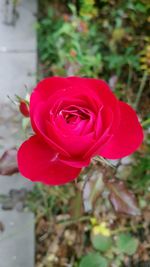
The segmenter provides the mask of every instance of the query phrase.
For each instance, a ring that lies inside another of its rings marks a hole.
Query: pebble
[[[117,169],[116,177],[120,179],[126,180],[129,176],[130,175],[132,170],[132,166],[128,165],[130,166],[123,165],[120,165]]]
[[[128,156],[121,159],[121,164],[124,165],[128,165],[132,163],[133,163],[133,158],[130,156]]]
[[[14,204],[12,200],[11,199],[7,199],[7,200],[3,202],[2,206],[1,206],[3,210],[12,210],[14,206]]]
[[[20,201],[16,203],[15,207],[18,212],[19,212],[23,211],[24,207],[24,203]]]
[[[108,162],[111,162],[109,163],[116,167],[118,165],[119,161],[120,160],[108,160]]]

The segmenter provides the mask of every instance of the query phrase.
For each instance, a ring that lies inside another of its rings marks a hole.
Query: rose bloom
[[[84,166],[88,166],[92,157],[98,155],[110,159],[118,159],[134,152],[142,142],[143,138],[143,132],[135,112],[129,105],[117,99],[108,86],[105,81],[91,78],[70,77],[66,78],[58,77],[51,77],[45,79],[40,82],[31,94],[30,103],[30,115],[32,127],[35,134],[22,144],[18,152],[18,165],[21,174],[33,181],[37,181],[51,185],[57,185],[64,184],[71,181],[77,177]]]

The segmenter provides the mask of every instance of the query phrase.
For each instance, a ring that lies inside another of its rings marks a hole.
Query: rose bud
[[[25,100],[21,99],[19,105],[19,109],[23,116],[28,117],[29,117],[29,106],[27,102]]]
[[[51,77],[45,79],[38,83],[31,95],[30,102],[30,117],[34,135],[24,142],[21,146],[18,152],[18,164],[21,174],[32,181],[36,181],[51,185],[59,185],[67,183],[75,179],[81,171],[82,167],[89,165],[92,158],[98,155],[105,158],[112,159],[118,159],[126,156],[134,152],[140,145],[143,139],[143,131],[136,114],[132,107],[125,103],[117,99],[105,81],[91,78],[69,77],[65,78],[61,77]]]

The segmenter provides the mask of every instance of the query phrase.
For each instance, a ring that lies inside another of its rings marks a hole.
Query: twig
[[[131,231],[134,229],[131,227],[121,227],[119,228],[111,231],[112,236],[113,235],[119,233],[120,232]],[[144,225],[140,224],[135,226],[136,230],[139,229],[143,228],[143,226]]]
[[[142,94],[143,91],[147,80],[148,75],[147,72],[144,72],[140,86],[138,91],[136,99],[134,105],[135,110],[139,109],[138,108],[138,107]]]
[[[113,168],[114,169],[116,169],[115,166],[112,165],[111,162],[110,162],[107,160],[99,156],[96,156],[92,159],[103,164],[105,164]]]
[[[131,84],[132,77],[133,73],[132,67],[129,63],[129,70],[127,84],[127,93],[128,91],[127,95],[128,103],[131,104],[131,101],[129,96],[129,92]]]
[[[148,119],[142,122],[142,126],[144,127],[149,125],[150,123],[150,118],[148,118]]]
[[[71,219],[67,220],[63,221],[65,220],[59,222],[58,224],[68,225],[66,226],[77,223],[78,222],[89,221],[91,217],[89,216],[83,216],[81,217],[80,217],[76,219]]]

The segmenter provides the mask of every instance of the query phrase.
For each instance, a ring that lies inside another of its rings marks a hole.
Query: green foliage
[[[98,11],[95,5],[95,1],[93,0],[81,0],[79,1],[80,3],[80,15],[84,17],[90,18],[95,17],[98,13]]]
[[[123,68],[123,67],[128,66],[133,66],[131,67],[139,71],[140,66],[139,61],[139,55],[135,55],[133,49],[134,48],[127,48],[124,54],[120,54],[120,55],[116,53],[113,53],[105,57],[105,59],[108,69],[112,70],[116,70],[116,74],[120,75]]]
[[[93,235],[92,237],[92,241],[93,247],[97,250],[102,251],[100,252],[105,252],[109,250],[110,249],[112,245],[112,241],[111,237],[108,237],[103,235],[97,234],[99,235]]]
[[[88,254],[82,258],[81,262],[80,263],[79,267],[107,267],[108,265],[108,263],[106,259],[99,254],[97,253],[90,253]]]
[[[149,149],[146,150],[148,150],[146,154],[145,152],[145,156],[137,154],[136,159],[136,163],[133,167],[132,173],[128,180],[128,182],[132,188],[136,189],[138,191],[147,191],[149,186],[150,186],[150,175],[149,171],[150,161],[150,156]]]
[[[118,235],[117,242],[117,246],[120,253],[124,253],[128,255],[132,255],[136,252],[138,245],[138,240],[130,235],[131,234],[126,233],[122,233]]]
[[[103,76],[106,80],[114,72],[120,79],[120,83],[124,78],[127,82],[128,76],[129,68],[133,70],[139,74],[140,68],[139,59],[143,36],[139,44],[139,37],[136,35],[135,30],[136,28],[144,34],[143,28],[147,32],[147,26],[144,25],[145,18],[149,13],[149,5],[136,0],[132,1],[128,0],[127,2],[117,1],[115,4],[105,0],[98,4],[98,1],[90,0],[87,1],[81,0],[79,2],[79,16],[78,16],[75,5],[70,4],[69,9],[71,14],[66,14],[62,16],[51,8],[48,8],[47,14],[40,20],[37,27],[38,31],[38,46],[40,61],[40,70],[43,76],[54,75],[66,76],[77,75],[91,77],[96,77]],[[95,14],[97,17],[97,12],[100,12],[101,16],[95,18]],[[121,97],[120,93],[117,94]],[[138,19],[139,15],[141,19]]]
[[[57,214],[62,213],[62,214],[68,211],[68,207],[67,203],[69,198],[73,196],[74,196],[74,191],[70,189],[68,195],[68,185],[66,185],[62,187],[57,186],[53,187],[49,187],[40,183],[37,183],[34,187],[34,189],[28,195],[28,197],[27,204],[30,209],[31,210],[38,215],[39,214],[40,214],[48,218],[53,214],[53,216]]]
[[[94,235],[92,235],[92,239],[91,239],[93,247],[96,251],[100,251],[100,253],[96,252],[98,253],[93,252],[87,255],[82,257],[79,267],[90,266],[88,267],[95,266],[104,266],[111,262],[112,263],[119,267],[122,266],[123,260],[125,255],[132,256],[136,252],[139,243],[137,239],[130,234],[128,233],[123,232],[121,233],[116,234],[115,239],[114,241],[113,238],[113,234],[110,238],[110,236],[105,236],[100,234]]]
[[[41,63],[44,64],[44,75],[54,74],[52,75],[65,75],[69,76],[74,74],[82,76],[87,76],[89,77],[98,76],[99,73],[102,67],[102,61],[101,54],[99,51],[99,38],[97,38],[97,28],[96,24],[91,25],[90,28],[87,20],[78,18],[74,6],[70,5],[70,8],[73,14],[70,18],[67,14],[63,19],[58,17],[51,8],[48,12],[48,16],[41,21],[38,25],[39,46],[38,46]]]

